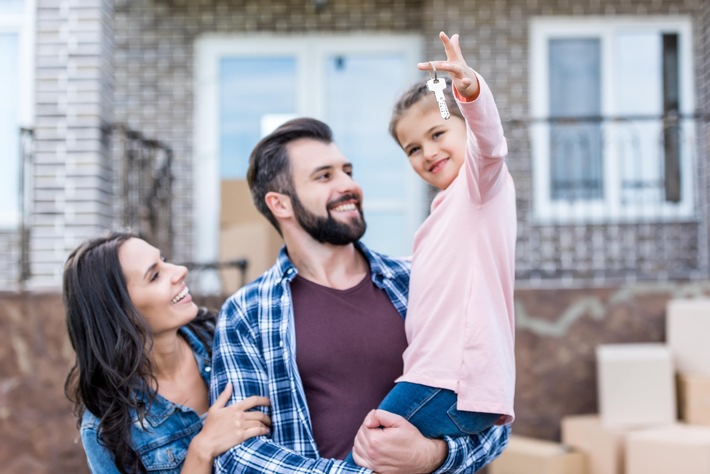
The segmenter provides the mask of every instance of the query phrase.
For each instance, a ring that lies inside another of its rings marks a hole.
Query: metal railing
[[[145,138],[141,133],[120,124],[114,124],[108,130],[111,138],[114,168],[114,211],[118,226],[129,228],[160,249],[167,258],[172,258],[174,241],[173,229],[172,194],[173,176],[172,172],[173,152],[169,146],[157,140]]]
[[[32,167],[34,155],[34,130],[27,128],[20,128],[20,146],[19,201],[19,213],[20,221],[18,227],[18,245],[19,249],[18,276],[18,286],[21,291],[25,290],[26,283],[31,276],[30,257],[31,222],[32,202],[30,190],[33,188],[33,183]]]
[[[689,115],[553,118],[510,120],[504,123],[509,147],[508,162],[518,190],[518,237],[516,276],[519,283],[584,285],[631,281],[689,280],[710,278],[708,223],[710,216],[708,205],[710,115],[706,114]]]

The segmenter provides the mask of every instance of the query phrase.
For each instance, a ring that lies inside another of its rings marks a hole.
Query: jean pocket
[[[452,422],[456,425],[461,432],[462,435],[473,435],[481,432],[494,425],[500,415],[488,413],[461,411],[456,408],[456,402],[448,409],[447,413]]]

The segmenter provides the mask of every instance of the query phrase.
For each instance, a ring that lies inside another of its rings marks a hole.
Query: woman
[[[69,337],[76,354],[76,361],[66,380],[65,393],[73,403],[90,469],[94,473],[142,472],[177,473],[210,473],[214,457],[249,438],[269,433],[270,418],[262,412],[249,409],[269,404],[268,398],[252,397],[230,406],[225,406],[231,395],[231,386],[227,386],[210,408],[208,392],[215,316],[194,304],[185,284],[187,268],[166,262],[157,249],[130,233],[115,232],[105,237],[86,241],[70,254],[65,265],[63,291]]]

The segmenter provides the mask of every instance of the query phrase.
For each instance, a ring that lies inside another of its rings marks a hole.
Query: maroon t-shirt
[[[321,457],[343,459],[352,451],[354,438],[367,413],[378,405],[394,385],[394,380],[403,373],[402,353],[406,347],[404,322],[384,291],[373,284],[369,273],[356,287],[345,290],[327,288],[298,276],[290,283],[294,307],[296,342],[296,360],[304,387],[315,439]]]

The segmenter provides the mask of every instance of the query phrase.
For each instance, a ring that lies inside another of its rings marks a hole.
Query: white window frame
[[[690,220],[695,218],[694,149],[695,137],[691,121],[683,121],[684,136],[681,154],[682,199],[680,203],[660,203],[656,206],[623,206],[620,202],[620,180],[613,147],[608,140],[603,148],[604,160],[603,174],[605,193],[603,200],[595,201],[555,201],[551,200],[549,125],[545,120],[549,115],[549,68],[548,41],[555,38],[598,37],[601,45],[601,116],[619,116],[614,97],[613,75],[614,71],[613,35],[619,31],[662,32],[675,32],[679,34],[680,115],[693,115],[695,101],[693,84],[694,74],[692,51],[692,26],[690,18],[682,16],[654,17],[614,17],[565,16],[559,17],[536,17],[531,19],[529,32],[530,108],[534,120],[531,129],[533,184],[533,216],[536,223],[565,222],[599,223],[653,219],[657,221]],[[613,125],[605,123],[605,133],[613,131]]]
[[[17,95],[19,101],[17,123],[18,127],[32,128],[34,119],[34,64],[35,22],[36,0],[25,0],[23,11],[4,11],[0,5],[0,32],[7,33],[17,33],[19,41],[19,90],[9,92]],[[21,218],[19,209],[6,209],[0,206],[0,229],[15,229],[19,224]],[[16,179],[18,178],[5,175],[5,179]],[[18,172],[23,164],[18,162]],[[19,160],[19,156],[9,158]],[[30,198],[26,194],[25,201]],[[5,181],[0,180],[0,186]]]
[[[324,119],[325,107],[322,95],[317,95],[316,101],[308,102],[306,88],[323,89],[325,57],[335,52],[352,54],[379,52],[391,52],[404,53],[407,62],[412,64],[412,83],[418,78],[416,67],[421,55],[421,38],[415,35],[354,35],[350,34],[338,35],[230,35],[208,34],[197,39],[195,46],[195,104],[194,153],[193,170],[195,175],[194,188],[195,217],[194,256],[197,261],[214,261],[218,259],[219,237],[220,179],[219,174],[219,88],[217,83],[220,59],[226,55],[255,56],[261,57],[291,55],[297,58],[297,75],[299,84],[296,115]],[[426,185],[412,172],[406,182],[406,193],[411,199],[401,205],[393,206],[384,202],[378,205],[371,199],[365,199],[365,211],[407,210],[405,214],[412,239],[416,230],[426,215]],[[387,80],[387,78],[374,78],[373,87],[377,87],[377,80]],[[254,80],[258,80],[258,71],[254,71]]]

